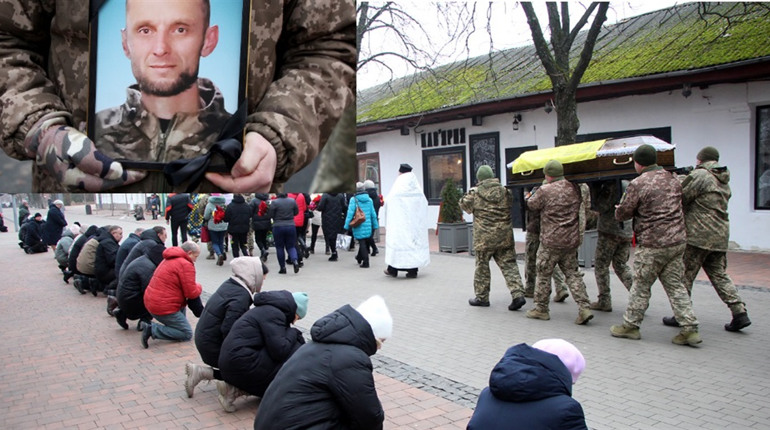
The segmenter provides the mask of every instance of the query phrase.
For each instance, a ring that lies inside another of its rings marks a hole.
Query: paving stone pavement
[[[671,313],[661,285],[656,284],[639,341],[611,338],[608,326],[621,322],[627,294],[617,279],[612,279],[614,312],[597,314],[586,327],[573,324],[578,309],[572,300],[551,305],[551,321],[528,320],[523,312],[533,306],[530,299],[521,311],[507,311],[510,297],[494,264],[490,308],[472,308],[466,302],[472,296],[473,256],[432,252],[430,266],[421,270],[418,279],[392,278],[384,276],[384,252],[371,259],[371,269],[358,269],[352,252],[342,252],[338,263],[326,261],[322,240],[299,274],[280,275],[273,252],[268,261],[271,271],[263,288],[309,292],[309,315],[297,325],[306,332],[315,320],[347,302],[355,306],[374,293],[383,295],[395,319],[394,335],[373,358],[376,386],[386,412],[386,429],[465,429],[479,391],[486,386],[490,370],[509,346],[522,342],[531,343],[543,338],[562,337],[576,344],[587,358],[587,368],[572,392],[584,408],[589,427],[596,429],[770,429],[770,410],[765,406],[770,389],[768,314],[770,307],[770,255],[750,252],[738,255],[734,277],[754,323],[742,333],[728,333],[721,328],[731,315],[701,274],[694,293],[694,306],[704,341],[702,348],[679,347],[669,342],[677,330],[661,325],[660,318]],[[0,234],[0,252],[5,283],[0,288],[0,324],[4,333],[0,356],[0,427],[13,429],[52,428],[250,428],[259,405],[256,398],[239,399],[237,413],[226,414],[217,402],[215,384],[200,384],[193,399],[187,399],[183,387],[185,361],[201,362],[192,342],[172,343],[151,340],[150,349],[142,349],[136,330],[122,331],[105,312],[105,298],[78,294],[74,288],[63,283],[51,253],[26,256],[17,246],[15,232]],[[123,225],[126,234],[137,226],[151,227],[159,221],[139,221],[102,211],[86,217],[82,207],[67,207],[66,216],[70,222]],[[195,268],[208,297],[229,275],[229,266],[219,267],[201,257]],[[592,300],[597,292],[591,268],[583,275]],[[188,312],[192,325],[198,321]]]

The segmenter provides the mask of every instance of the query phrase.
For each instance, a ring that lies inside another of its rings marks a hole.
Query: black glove
[[[187,304],[188,306],[195,316],[199,318],[204,310],[204,306],[200,297],[200,296],[196,298],[187,300]]]
[[[294,329],[296,332],[297,338],[297,342],[300,344],[305,344],[305,339],[301,331],[295,328]]]

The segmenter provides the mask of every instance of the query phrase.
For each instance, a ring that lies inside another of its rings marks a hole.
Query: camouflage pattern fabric
[[[630,183],[615,213],[616,220],[623,221],[633,218],[633,226],[638,245],[650,248],[663,248],[686,243],[686,233],[682,205],[682,189],[680,183],[673,175],[657,165],[653,165],[645,168],[640,175]]]
[[[513,199],[511,191],[502,186],[497,178],[491,178],[480,182],[477,187],[473,188],[461,198],[459,204],[463,211],[473,215],[473,246],[475,251],[486,250],[493,250],[514,247],[513,228],[510,209]]]
[[[594,270],[598,291],[598,296],[601,303],[611,303],[610,280],[609,268],[611,263],[615,273],[621,281],[627,290],[631,289],[633,282],[633,276],[631,270],[627,264],[630,254],[630,249],[631,241],[628,239],[605,233],[599,231],[596,249]]]
[[[592,202],[598,213],[597,226],[598,233],[604,233],[626,239],[630,241],[633,236],[632,224],[630,220],[620,222],[615,219],[615,204],[619,202],[618,195],[617,186],[615,181],[607,181],[596,184],[592,184],[591,193]],[[627,188],[628,181],[622,181],[627,184],[623,189]]]
[[[728,251],[729,229],[728,202],[731,196],[731,190],[729,185],[730,173],[726,167],[720,167],[716,161],[708,161],[699,165],[682,180],[682,196],[685,221],[687,232],[687,244],[703,249],[714,251]]]
[[[536,284],[537,268],[536,264],[537,258],[537,254],[540,244],[539,234],[532,233],[528,228],[526,235],[525,242],[525,294],[530,296],[534,295]],[[552,287],[555,285],[555,289],[557,294],[567,290],[564,274],[557,265],[553,272],[552,278],[550,283]],[[539,222],[538,227],[539,230]]]
[[[273,187],[277,187],[318,156],[345,108],[353,104],[355,96],[355,3],[351,0],[320,0],[312,2],[251,2],[248,45],[247,85],[248,117],[245,130],[259,133],[273,145],[278,155]],[[69,0],[0,0],[0,50],[4,53],[0,66],[0,143],[9,156],[19,159],[29,159],[24,149],[24,139],[37,121],[49,112],[66,111],[72,115],[72,125],[79,130],[85,130],[89,96],[89,2],[73,2]],[[34,189],[40,191],[67,191],[43,166],[33,166]]]
[[[541,239],[541,244],[537,252],[537,282],[534,294],[534,300],[538,311],[547,312],[549,308],[549,300],[551,293],[551,286],[549,280],[553,276],[554,269],[558,264],[565,276],[567,285],[573,298],[578,305],[579,309],[589,309],[589,300],[586,291],[586,287],[579,272],[576,255],[578,248],[551,248],[544,244]]]
[[[708,250],[692,246],[687,244],[683,257],[684,269],[684,285],[690,297],[692,296],[693,283],[699,271],[702,267],[720,298],[728,307],[733,315],[746,312],[745,304],[740,297],[734,284],[726,271],[727,260],[725,252]]]
[[[482,301],[489,302],[489,295],[491,279],[490,266],[489,264],[492,257],[500,268],[512,298],[521,297],[524,293],[522,282],[516,259],[516,253],[514,248],[500,248],[493,250],[477,250],[475,253],[475,262],[474,287],[475,297]]]
[[[575,185],[562,178],[541,186],[527,201],[527,205],[531,210],[540,211],[540,236],[541,244],[556,249],[575,249],[580,245],[579,228],[579,216],[581,201],[581,194]]]
[[[629,302],[623,318],[626,325],[639,328],[649,305],[652,284],[659,279],[667,295],[676,319],[686,331],[697,331],[698,323],[693,311],[691,300],[683,283],[684,264],[682,259],[686,245],[684,243],[663,248],[654,248],[639,246],[635,252],[634,267],[634,282],[630,291]]]

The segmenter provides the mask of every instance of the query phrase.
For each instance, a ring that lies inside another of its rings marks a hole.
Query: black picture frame
[[[475,186],[477,182],[476,173],[479,167],[483,165],[488,165],[493,169],[494,177],[500,179],[500,149],[499,132],[492,132],[488,133],[469,135],[469,154],[471,186]]]

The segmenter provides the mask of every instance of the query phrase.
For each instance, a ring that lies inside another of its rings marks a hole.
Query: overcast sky
[[[492,35],[491,42],[487,29],[487,15],[489,2],[480,2],[476,4],[476,30],[469,43],[470,57],[487,54],[491,46],[496,51],[531,44],[531,34],[523,10],[518,2],[495,1],[491,3],[491,16],[489,28]],[[436,5],[425,2],[408,0],[398,0],[398,4],[418,20],[430,35],[433,47],[449,42],[445,30],[441,30],[437,22]],[[610,7],[605,25],[610,25],[629,17],[687,2],[666,0],[654,1],[625,0],[627,1],[610,1]],[[386,68],[371,63],[357,72],[357,85],[359,90],[386,82],[393,77],[398,77],[414,73],[402,60],[392,58],[387,61],[395,75],[391,74]],[[372,32],[365,36],[362,53],[366,52],[367,46],[373,53],[395,49],[399,45],[382,33]],[[445,64],[466,58],[465,46],[464,42],[452,47],[454,52],[448,52],[443,56],[438,64]],[[571,23],[575,23],[586,9],[587,2],[570,1]],[[535,2],[535,7],[541,26],[546,25],[548,20],[544,2]]]

